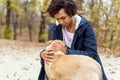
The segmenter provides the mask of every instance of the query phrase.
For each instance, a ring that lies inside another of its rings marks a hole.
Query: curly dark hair
[[[47,11],[51,17],[54,17],[56,13],[58,13],[60,9],[61,11],[62,7],[69,16],[74,16],[77,12],[77,7],[74,1],[72,0],[52,0],[47,10]]]

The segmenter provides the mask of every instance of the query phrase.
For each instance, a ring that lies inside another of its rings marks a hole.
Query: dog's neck
[[[64,52],[60,51],[56,51],[55,54],[64,54]]]
[[[62,56],[66,54],[61,51],[58,51],[54,53],[54,57],[57,58]]]

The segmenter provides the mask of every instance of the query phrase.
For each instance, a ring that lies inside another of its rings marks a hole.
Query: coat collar
[[[87,27],[88,26],[86,26],[88,22],[85,18],[81,16],[82,20],[81,18],[81,22],[80,22],[78,27],[76,31],[75,32],[75,33],[71,47],[71,49],[73,45],[74,45],[78,38],[80,38],[80,37],[83,32]]]

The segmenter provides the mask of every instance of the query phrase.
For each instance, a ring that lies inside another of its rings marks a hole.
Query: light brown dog
[[[49,80],[103,80],[102,77],[102,73],[100,65],[93,59],[87,56],[81,55],[64,55],[66,54],[60,51],[55,51],[55,55],[54,53],[55,59],[50,63],[48,64],[50,65],[46,64],[45,65],[45,70]],[[60,42],[64,45],[64,43],[62,41],[58,40],[54,40],[47,48],[47,49],[51,48],[53,44],[59,41]]]

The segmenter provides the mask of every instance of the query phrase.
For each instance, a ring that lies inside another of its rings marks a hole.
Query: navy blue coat
[[[85,18],[81,16],[82,19],[79,25],[79,26],[75,32],[72,44],[70,50],[69,48],[67,49],[68,55],[70,54],[85,55],[90,57],[94,59],[101,65],[102,69],[103,76],[103,80],[107,80],[107,78],[104,71],[101,61],[97,52],[97,44],[95,34],[93,30],[92,26]],[[57,26],[56,24],[51,24],[53,25],[50,25],[49,29],[50,33],[49,35],[50,39],[54,40],[58,39],[59,40],[63,40],[62,30],[62,26],[60,25]],[[44,62],[42,58],[41,61],[41,66],[42,64],[41,70],[39,75],[38,80],[44,80],[45,74],[44,66]]]

